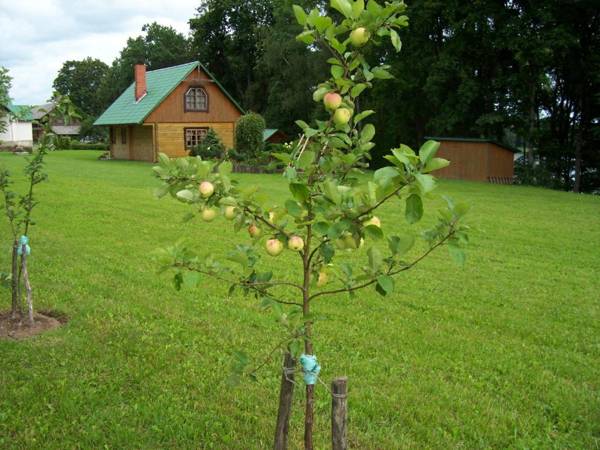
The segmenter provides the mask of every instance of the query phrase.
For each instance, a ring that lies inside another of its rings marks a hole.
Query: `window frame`
[[[127,127],[121,127],[121,144],[123,145],[127,144],[127,131],[128,131]]]
[[[184,112],[209,112],[209,96],[207,90],[203,86],[199,85],[193,85],[188,87],[184,93],[183,96]],[[188,108],[187,95],[193,89],[199,89],[204,93],[206,100],[206,105],[204,109],[196,109]]]
[[[184,127],[183,131],[184,147],[186,151],[189,151],[201,143],[201,142],[206,136],[208,132],[209,128],[210,127]],[[201,140],[197,140],[196,144],[192,146],[188,146],[188,140],[187,138],[188,130],[202,130],[204,133]]]

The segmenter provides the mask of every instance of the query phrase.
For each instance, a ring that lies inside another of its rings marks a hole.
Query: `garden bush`
[[[239,118],[236,124],[235,143],[236,153],[242,155],[242,159],[246,160],[257,157],[264,148],[263,135],[266,126],[264,118],[261,115],[251,112]]]
[[[224,157],[226,149],[219,136],[212,128],[209,128],[206,136],[199,145],[193,148],[190,152],[190,156],[200,156],[204,159],[221,159]]]

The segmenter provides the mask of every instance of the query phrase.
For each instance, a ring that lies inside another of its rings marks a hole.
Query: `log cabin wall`
[[[226,148],[226,149],[233,148],[234,142],[234,123],[218,123],[191,122],[187,123],[160,123],[156,124],[157,146],[157,151],[164,153],[171,157],[177,157],[186,156],[188,152],[185,146],[185,128],[212,128],[218,134]]]
[[[130,154],[129,147],[130,141],[129,128],[126,124],[122,126],[113,126],[111,130],[111,134],[113,141],[111,141],[111,158],[116,159],[130,159]],[[125,136],[125,142],[123,142],[123,136]]]
[[[200,69],[195,69],[145,120],[145,124],[153,124],[156,128],[156,151],[164,153],[172,157],[187,155],[184,136],[184,128],[213,128],[227,148],[232,148],[234,144],[235,123],[242,114],[233,103],[210,78]],[[192,87],[203,87],[208,95],[208,111],[185,111],[185,93]]]
[[[130,130],[131,141],[130,146],[130,155],[129,159],[134,160],[153,162],[155,159],[153,137],[153,127],[150,125],[145,125],[143,126],[132,126]]]

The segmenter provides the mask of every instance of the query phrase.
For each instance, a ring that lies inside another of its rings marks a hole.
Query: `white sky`
[[[52,95],[52,83],[64,61],[82,59],[88,56],[99,59],[110,65],[125,45],[127,38],[140,35],[142,26],[155,21],[163,25],[169,25],[187,35],[189,28],[187,22],[194,15],[202,0],[19,0],[0,0],[0,65],[8,68],[12,77],[11,96],[15,104],[42,104]]]

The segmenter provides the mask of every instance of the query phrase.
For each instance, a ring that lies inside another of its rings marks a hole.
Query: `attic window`
[[[200,87],[190,87],[186,92],[184,98],[185,104],[184,102],[185,111],[208,111],[208,96],[204,88]]]

